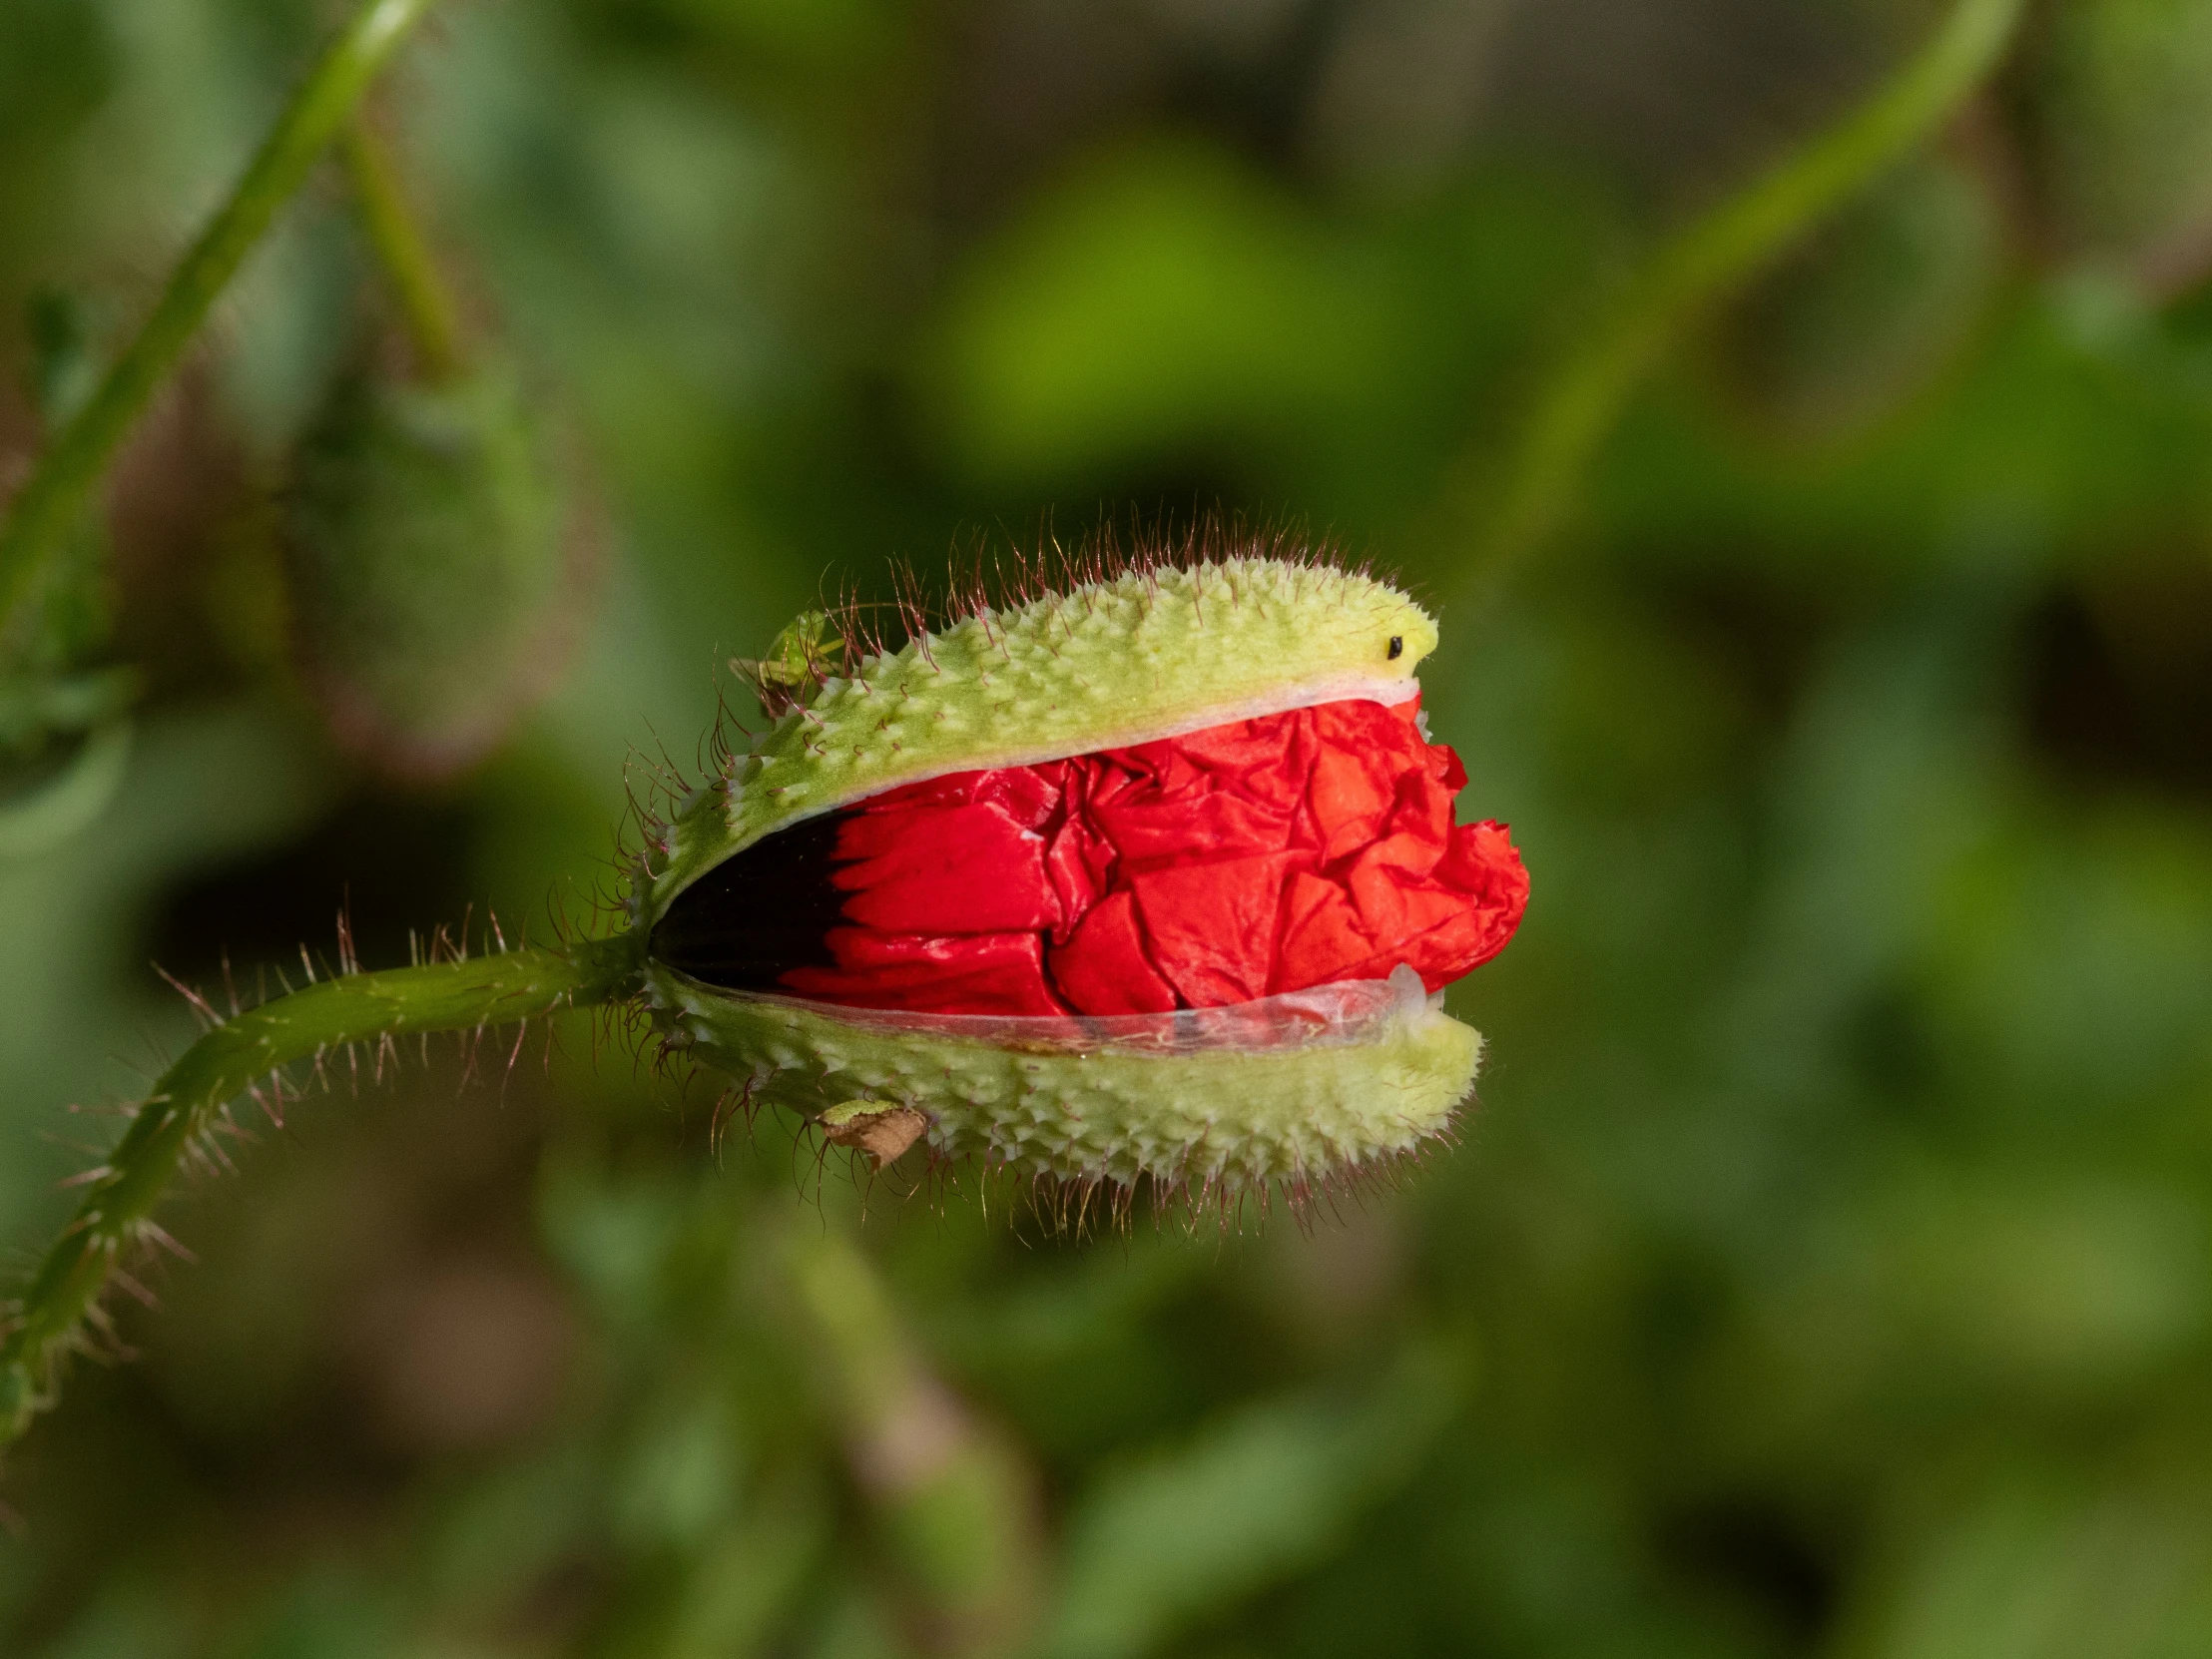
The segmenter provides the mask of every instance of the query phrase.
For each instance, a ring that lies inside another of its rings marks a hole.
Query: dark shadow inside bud
[[[838,836],[846,813],[835,812],[808,819],[770,835],[713,868],[678,895],[653,931],[651,949],[655,958],[701,982],[733,990],[765,992],[782,991],[781,976],[800,967],[830,967],[835,963],[825,936],[839,921],[843,897],[830,880]]]

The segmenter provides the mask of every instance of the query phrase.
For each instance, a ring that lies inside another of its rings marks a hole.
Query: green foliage
[[[1739,399],[1752,430],[1785,442],[1839,442],[1898,410],[1956,366],[1992,305],[2003,269],[1999,213],[1981,176],[1962,165],[1931,158],[1910,162],[1882,181],[1740,301],[1716,332],[1715,359],[1724,393]]]
[[[1232,443],[1279,443],[1325,420],[1347,382],[1367,380],[1418,349],[1418,340],[1400,335],[1383,262],[1303,210],[1280,187],[1211,148],[1163,143],[1120,151],[1063,181],[1026,221],[977,255],[973,272],[949,303],[931,354],[929,389],[943,409],[932,436],[976,472],[1050,482],[1071,457],[1123,466]],[[1285,353],[1280,341],[1307,340],[1304,351]]]
[[[1327,1556],[1371,1502],[1400,1484],[1444,1421],[1462,1380],[1439,1356],[1412,1347],[1364,1398],[1346,1400],[1322,1394],[1262,1401],[1203,1427],[1191,1441],[1106,1473],[1070,1520],[1065,1584],[1044,1651],[1061,1659],[1108,1659],[1150,1652],[1196,1620]]]

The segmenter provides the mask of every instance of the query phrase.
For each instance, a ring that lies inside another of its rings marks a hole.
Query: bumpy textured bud
[[[1155,1182],[1196,1194],[1320,1186],[1372,1171],[1444,1132],[1471,1088],[1482,1044],[1430,992],[1505,942],[1527,890],[1499,826],[1451,826],[1449,798],[1465,775],[1414,731],[1418,665],[1438,638],[1431,618],[1386,583],[1304,558],[1245,556],[1127,568],[997,609],[979,604],[950,626],[869,655],[807,616],[750,672],[776,724],[651,832],[632,887],[633,924],[650,937],[646,993],[667,1042],[733,1077],[750,1100],[788,1106],[880,1160],[921,1139],[933,1154],[1085,1185]],[[832,957],[839,966],[817,995],[793,990]]]
[[[299,667],[341,744],[388,773],[434,779],[460,771],[489,751],[553,679],[569,642],[585,544],[559,448],[514,370],[493,360],[437,384],[409,384],[364,371],[343,377],[299,450],[284,501],[282,530]]]

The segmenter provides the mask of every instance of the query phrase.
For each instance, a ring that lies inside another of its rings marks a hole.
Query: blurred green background
[[[1654,248],[1883,84],[1940,16],[1895,0],[452,0],[407,50],[375,113],[473,331],[520,363],[594,525],[569,593],[567,670],[479,765],[441,784],[397,783],[338,742],[295,662],[278,528],[321,412],[391,317],[339,169],[320,172],[251,262],[111,475],[108,656],[146,676],[122,787],[63,840],[0,864],[0,1237],[26,1266],[109,1119],[193,1030],[150,962],[206,986],[330,948],[341,903],[372,967],[471,905],[538,932],[607,894],[632,750],[693,763],[723,671],[825,591],[1138,514],[1172,529],[1211,509],[1323,531],[1400,571],[1443,615],[1428,704],[1473,777],[1461,813],[1509,820],[1535,883],[1520,937],[1450,996],[1493,1046],[1461,1145],[1319,1225],[1053,1233],[1012,1192],[861,1190],[777,1121],[713,1144],[713,1088],[655,1079],[619,1030],[454,1050],[297,1104],[163,1214],[199,1258],[117,1313],[132,1364],[81,1365],[0,1485],[0,1652],[25,1659],[1032,1652],[1064,1659],[1301,1654],[2161,1656],[2212,1652],[2212,53],[2207,0],[2071,0],[2034,6],[2001,71],[1937,137],[1676,337],[1539,544],[1480,566],[1481,509],[1544,387]],[[112,355],[341,13],[277,0],[0,0],[0,470],[19,477],[38,446],[39,316]]]

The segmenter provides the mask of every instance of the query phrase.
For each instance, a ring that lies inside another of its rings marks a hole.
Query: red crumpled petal
[[[1087,913],[1074,933],[1074,948],[1054,952],[1054,977],[1063,998],[1072,1007],[1094,1016],[1170,1012],[1182,1005],[1173,986],[1153,966],[1144,934],[1139,927],[1133,893],[1124,889],[1108,895]]]
[[[1434,990],[1495,954],[1511,936],[1527,903],[1528,877],[1500,824],[1453,825],[1452,800],[1467,779],[1455,753],[1419,737],[1415,707],[1344,702],[1219,726],[1184,737],[1037,766],[966,773],[892,791],[863,803],[840,824],[835,851],[844,922],[824,939],[834,966],[792,969],[779,982],[799,994],[851,1005],[945,1013],[1106,1015],[1216,1006],[1347,979],[1383,977],[1405,962]]]
[[[832,882],[846,893],[843,916],[856,926],[889,932],[956,934],[1052,929],[1061,923],[1062,909],[1045,869],[1046,840],[995,801],[951,806],[912,806],[903,811],[858,814],[840,828],[836,856],[842,861]]]
[[[797,968],[782,975],[782,984],[801,995],[853,1006],[920,1011],[1014,1015],[1056,1015],[1069,1011],[1047,988],[1043,971],[1041,935],[1024,931],[934,936],[879,932],[865,927],[835,927],[827,934],[827,942],[838,965],[833,968]]]
[[[1177,862],[1137,870],[1129,878],[1151,957],[1163,977],[1174,986],[1184,1007],[1224,1006],[1269,994],[1282,889],[1299,854],[1283,851],[1193,863]],[[1060,951],[1051,960],[1056,972],[1060,965]]]

